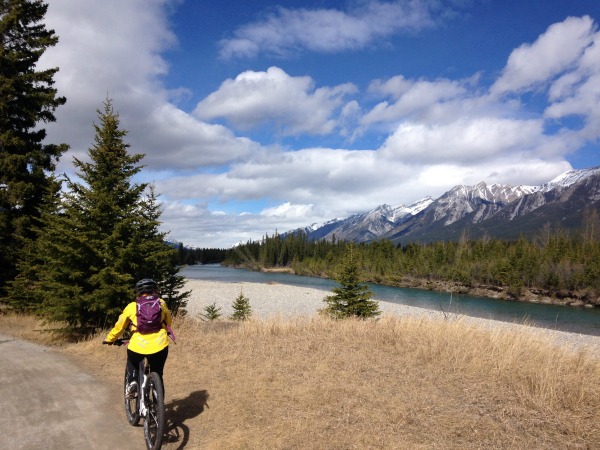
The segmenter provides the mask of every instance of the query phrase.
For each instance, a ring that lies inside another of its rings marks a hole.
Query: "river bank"
[[[375,283],[394,287],[424,289],[438,292],[459,294],[490,298],[500,300],[506,300],[565,306],[579,306],[591,308],[600,307],[600,298],[586,291],[557,290],[553,292],[538,288],[528,288],[522,287],[517,291],[505,286],[477,285],[473,286],[453,281],[422,279],[410,277],[405,277],[392,283],[386,283],[376,280],[366,280]],[[283,267],[281,268],[262,268],[261,272],[274,273],[283,273],[296,274],[292,268]]]
[[[206,307],[213,304],[218,308],[223,320],[233,313],[232,303],[241,292],[249,299],[252,310],[252,317],[260,319],[278,318],[289,319],[300,317],[312,317],[318,315],[319,310],[325,306],[323,299],[332,291],[273,283],[225,282],[187,279],[185,289],[191,291],[186,309],[191,318],[200,318]],[[535,334],[544,339],[549,339],[556,344],[576,349],[583,349],[600,357],[600,336],[593,336],[534,327],[518,323],[513,323],[453,314],[446,312],[382,301],[378,301],[383,316],[389,315],[439,320],[459,320],[492,330],[517,330]]]
[[[393,285],[397,287],[425,289],[441,292],[460,294],[491,298],[501,300],[507,300],[556,305],[567,306],[600,307],[600,297],[590,296],[589,292],[583,292],[564,290],[560,290],[553,292],[537,288],[521,288],[517,294],[508,287],[484,285],[471,286],[456,282],[450,281],[431,280],[407,278]]]

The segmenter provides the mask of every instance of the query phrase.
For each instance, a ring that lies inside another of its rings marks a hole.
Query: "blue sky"
[[[226,247],[270,234],[369,210],[381,204],[408,205],[428,195],[436,197],[458,184],[493,183],[539,185],[568,170],[600,165],[600,32],[600,3],[596,0],[555,1],[477,0],[220,1],[196,0],[51,0],[46,22],[60,36],[60,43],[45,54],[41,65],[60,67],[55,84],[68,103],[57,111],[57,122],[48,126],[50,141],[70,143],[71,149],[61,160],[60,171],[72,172],[72,157],[84,158],[93,141],[96,112],[108,95],[120,117],[133,151],[146,154],[142,180],[154,182],[163,207],[163,226],[172,239],[200,247]]]

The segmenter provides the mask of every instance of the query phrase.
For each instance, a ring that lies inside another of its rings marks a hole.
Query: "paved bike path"
[[[118,389],[96,377],[86,373],[69,358],[50,348],[19,340],[8,336],[0,335],[0,448],[21,450],[84,449],[94,450],[117,449],[145,449],[143,428],[128,426]]]

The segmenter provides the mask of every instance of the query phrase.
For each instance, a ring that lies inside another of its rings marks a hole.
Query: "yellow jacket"
[[[132,324],[132,334],[127,348],[137,353],[148,355],[156,353],[162,350],[168,346],[168,336],[165,324],[170,327],[172,323],[171,314],[162,298],[160,300],[162,311],[162,316],[163,328],[156,332],[144,334],[135,331],[137,328],[136,301],[129,303],[123,311],[114,327],[107,336],[106,342],[115,342],[123,333],[128,325]]]

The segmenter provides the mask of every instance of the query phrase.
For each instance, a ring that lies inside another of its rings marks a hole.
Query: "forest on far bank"
[[[459,240],[430,243],[412,243],[396,246],[387,240],[353,244],[363,281],[396,286],[407,286],[407,280],[426,280],[436,282],[450,282],[467,287],[482,286],[505,289],[510,297],[519,300],[527,290],[537,290],[552,298],[576,298],[586,304],[600,307],[600,239],[594,234],[598,224],[596,218],[586,222],[579,233],[569,233],[546,225],[532,241],[522,238],[515,241],[486,238],[471,240],[464,237]],[[250,241],[227,250],[197,251],[209,261],[196,261],[191,264],[209,262],[255,270],[286,268],[300,275],[335,278],[340,271],[340,265],[349,243],[339,239],[312,241],[301,230],[295,233],[266,235],[259,241]],[[186,250],[180,246],[180,256],[186,255]]]

